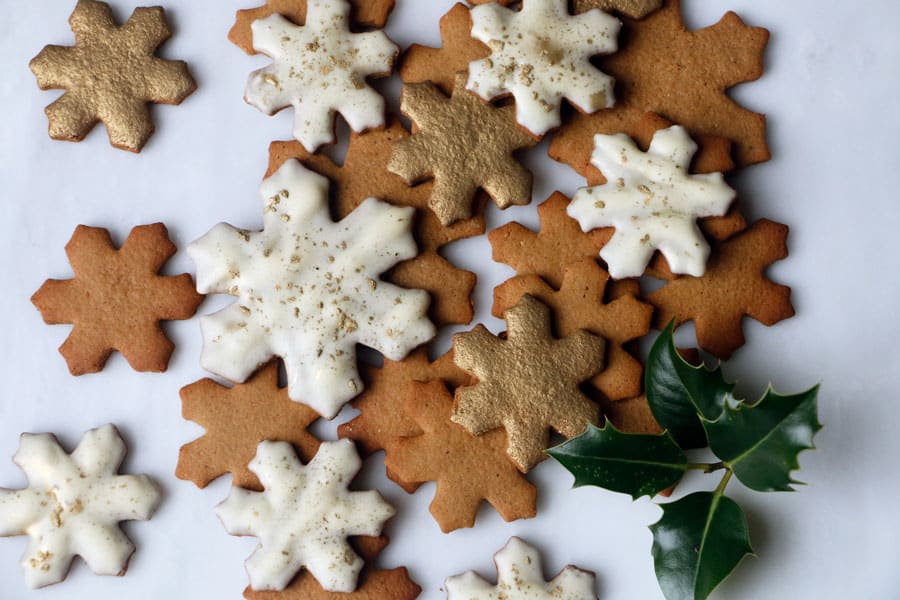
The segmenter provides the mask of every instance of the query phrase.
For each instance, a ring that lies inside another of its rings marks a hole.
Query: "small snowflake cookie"
[[[111,424],[85,433],[78,446],[71,454],[67,454],[52,434],[23,434],[13,460],[26,474],[30,486],[21,490],[0,489],[0,536],[29,535],[30,542],[22,561],[27,586],[35,588],[60,582],[64,579],[75,556],[81,556],[94,573],[101,575],[123,575],[135,547],[117,525],[122,520],[149,520],[161,497],[156,486],[144,475],[118,475],[117,471],[126,453],[126,447],[115,427]]]
[[[334,116],[338,111],[355,132],[385,125],[385,100],[365,82],[366,77],[390,74],[399,49],[382,31],[355,33],[350,32],[350,6],[346,0],[308,0],[305,25],[299,27],[277,13],[252,23],[253,46],[255,50],[273,58],[272,64],[251,74],[245,93],[245,101],[269,115],[292,105],[295,111],[294,135],[309,152],[315,152],[318,146],[334,142]]]
[[[217,507],[216,512],[230,535],[256,536],[261,542],[246,564],[252,590],[284,590],[304,566],[327,592],[353,592],[364,563],[347,542],[349,536],[379,536],[384,522],[394,515],[394,510],[376,491],[350,492],[348,486],[361,467],[361,461],[352,441],[342,440],[335,442],[323,442],[314,458],[304,467],[288,442],[261,442],[249,467],[258,477],[266,491],[254,492],[234,487],[228,498]]]
[[[471,63],[467,88],[488,101],[505,94],[511,94],[515,99],[518,123],[538,136],[561,124],[560,107],[564,97],[584,113],[592,113],[614,105],[613,80],[590,63],[591,56],[614,53],[617,49],[617,37],[621,24],[617,19],[597,9],[573,16],[568,12],[568,0],[524,0],[521,10],[515,11],[490,2],[471,9],[473,26],[470,35],[488,46],[492,52],[488,57]]]
[[[236,295],[240,300],[225,309],[201,320],[204,341],[201,362],[205,369],[236,382],[243,382],[260,366],[276,355],[284,358],[290,399],[305,402],[325,418],[333,418],[344,404],[364,389],[356,367],[356,344],[362,344],[377,349],[392,360],[401,360],[409,351],[432,338],[436,330],[426,315],[430,300],[427,292],[402,288],[379,280],[379,276],[400,261],[416,257],[417,249],[411,231],[414,208],[395,207],[372,197],[337,224],[329,218],[328,180],[291,159],[285,162],[260,188],[264,207],[264,231],[250,232],[221,223],[187,249],[196,264],[198,291]]]
[[[704,275],[710,248],[697,224],[697,218],[725,215],[735,196],[734,190],[727,185],[721,173],[694,175],[689,173],[691,161],[698,147],[682,127],[675,126],[656,132],[647,153],[642,152],[631,138],[623,134],[596,136],[592,164],[604,173],[607,183],[578,190],[568,208],[568,215],[577,220],[584,232],[603,227],[615,227],[615,233],[599,254],[608,265],[610,275],[617,279],[641,276],[655,251],[659,250],[666,259],[672,272],[698,277]]]
[[[494,557],[498,575],[498,582],[495,586],[486,581],[473,571],[447,578],[445,582],[448,600],[596,600],[597,596],[595,592],[595,574],[569,565],[548,583],[543,577],[541,558],[537,550],[517,537],[512,537],[505,546]]]

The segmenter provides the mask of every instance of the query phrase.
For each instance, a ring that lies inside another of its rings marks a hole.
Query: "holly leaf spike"
[[[798,456],[800,452],[814,448],[814,436],[823,428],[818,419],[817,403],[818,385],[797,395],[781,395],[769,388],[763,398],[753,406],[743,403],[733,406],[727,406],[719,419],[705,425],[711,449],[734,473],[743,484],[756,491],[793,491],[792,484],[802,483],[792,479],[791,472],[799,469]]]
[[[704,600],[730,574],[745,555],[753,554],[746,519],[739,506],[717,491],[691,494],[677,501],[661,505],[664,513],[658,522],[650,526],[653,536],[652,552],[657,579],[667,600]]]
[[[680,481],[688,467],[687,457],[668,433],[657,435],[634,435],[623,433],[608,422],[603,428],[590,425],[584,433],[548,450],[548,454],[575,476],[574,488],[590,485],[628,494],[637,499],[644,495],[653,496],[671,487]]]
[[[649,354],[645,371],[645,388],[650,408],[659,425],[667,430],[683,450],[707,447],[706,435],[700,417],[709,421],[715,421],[721,416],[727,402],[732,399],[734,384],[725,381],[720,366],[713,369],[692,365],[682,358],[674,343],[674,319],[659,336],[653,345]]]

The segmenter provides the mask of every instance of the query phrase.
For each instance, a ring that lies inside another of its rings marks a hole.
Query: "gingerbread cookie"
[[[434,380],[428,383],[410,383],[406,389],[404,405],[405,411],[421,429],[420,434],[396,439],[390,443],[385,462],[387,469],[401,480],[414,483],[436,482],[436,493],[429,509],[445,534],[460,528],[474,526],[480,503],[485,499],[507,521],[535,517],[537,490],[506,457],[507,438],[500,428],[476,437],[451,420],[454,401],[443,382]]]
[[[620,22],[599,10],[577,15],[568,14],[568,0],[523,0],[521,10],[515,11],[492,3],[472,8],[472,37],[490,47],[491,55],[470,64],[467,88],[488,101],[504,95],[511,95],[515,98],[517,122],[534,135],[540,136],[561,124],[561,99],[565,97],[573,106],[586,113],[592,113],[614,105],[613,79],[596,68],[590,61],[591,57],[616,52]]]
[[[273,58],[272,64],[251,74],[245,93],[245,101],[266,114],[271,115],[289,106],[295,110],[294,136],[310,152],[314,152],[322,145],[334,142],[335,113],[340,113],[355,132],[385,125],[385,102],[381,95],[366,84],[366,78],[389,75],[399,50],[382,31],[351,33],[349,25],[350,5],[344,0],[308,0],[305,25],[296,25],[277,13],[252,22],[253,49]]]
[[[576,221],[567,215],[570,199],[558,191],[537,207],[540,223],[540,232],[533,232],[517,222],[511,222],[490,232],[488,238],[492,247],[492,260],[509,265],[520,275],[537,275],[557,289],[562,285],[567,265],[588,259],[595,260],[609,236],[606,232],[600,231],[583,232]]]
[[[605,184],[582,189],[577,192],[567,209],[568,214],[577,220],[584,231],[613,226],[616,231],[600,252],[612,276],[618,279],[642,276],[656,249],[661,251],[672,272],[701,276],[705,271],[709,248],[697,224],[699,218],[725,215],[736,194],[725,182],[722,173],[692,175],[688,171],[698,146],[680,125],[656,132],[647,152],[642,152],[627,135],[595,135],[595,149],[592,162],[604,175],[607,180]]]
[[[174,347],[161,328],[160,321],[189,319],[204,298],[195,293],[191,275],[167,276],[158,275],[166,262],[177,251],[162,223],[134,227],[120,250],[115,248],[107,230],[79,225],[66,246],[66,252],[75,275],[73,280],[47,280],[31,299],[47,324],[74,324],[73,330],[59,350],[73,375],[97,372],[103,368],[113,350],[119,351],[136,371],[165,372]]]
[[[115,427],[110,424],[86,432],[73,453],[67,454],[53,434],[23,434],[13,460],[26,474],[30,486],[21,490],[0,489],[0,536],[27,535],[32,539],[21,563],[28,587],[36,588],[58,583],[65,578],[75,556],[81,556],[92,571],[99,575],[124,575],[135,548],[120,528],[119,522],[129,520],[149,520],[162,497],[158,489],[146,475],[117,475],[118,470],[126,454],[126,447]]]
[[[266,440],[290,442],[297,449],[302,460],[308,461],[316,454],[320,441],[307,430],[320,416],[305,404],[294,402],[288,397],[287,390],[278,385],[279,362],[273,359],[243,384],[229,388],[207,378],[181,388],[182,410],[183,417],[204,427],[205,431],[203,436],[181,447],[176,472],[178,478],[192,481],[201,489],[220,476],[231,473],[233,485],[256,491],[262,490],[259,480],[247,467],[255,454],[259,443]]]
[[[512,537],[502,549],[493,556],[497,571],[498,584],[493,585],[473,571],[446,578],[445,585],[447,592],[447,600],[498,600],[502,598],[514,598],[542,600],[560,599],[569,600],[596,600],[596,582],[594,573],[569,565],[548,583],[544,578],[541,558],[537,550],[517,537]]]
[[[64,89],[63,95],[45,109],[49,122],[49,134],[54,140],[81,141],[99,121],[105,124],[111,144],[121,149],[139,153],[153,132],[154,126],[148,107],[150,103],[179,104],[197,88],[184,61],[163,60],[155,55],[156,51],[171,35],[162,7],[136,8],[127,23],[117,26],[109,5],[95,0],[78,0],[69,22],[77,40],[74,47],[47,45],[29,64],[42,90]]]
[[[471,62],[487,57],[491,52],[490,48],[471,37],[472,20],[469,8],[458,2],[440,19],[440,29],[443,45],[440,49],[413,44],[403,53],[399,71],[403,83],[419,83],[429,81],[435,84],[446,94],[452,93],[455,88],[456,75],[461,71],[467,71]]]
[[[353,592],[356,588],[363,561],[347,543],[349,536],[379,536],[384,522],[395,513],[377,492],[350,492],[347,487],[363,465],[351,441],[323,442],[314,458],[305,466],[299,461],[292,446],[286,442],[262,442],[249,467],[259,478],[266,491],[256,492],[236,487],[215,510],[229,534],[241,536],[250,535],[260,538],[260,544],[246,563],[251,588],[257,591],[284,590],[302,568],[306,568],[324,590],[331,592]]]
[[[386,359],[382,368],[364,366],[362,371],[366,389],[351,401],[351,406],[361,412],[358,416],[337,428],[339,437],[354,440],[360,448],[362,454],[366,456],[386,448],[389,442],[396,438],[421,434],[421,430],[414,420],[405,413],[402,391],[412,382],[440,381],[452,389],[472,382],[471,377],[455,364],[452,349],[434,361],[430,361],[425,347],[414,351],[402,360],[397,362]]]
[[[699,278],[685,276],[674,278],[662,288],[648,295],[645,299],[656,307],[655,327],[662,330],[673,317],[677,325],[693,320],[700,347],[722,360],[727,360],[744,342],[742,323],[744,315],[749,316],[768,326],[795,315],[790,299],[791,291],[789,287],[773,283],[765,275],[766,267],[788,256],[786,241],[788,233],[787,226],[763,219],[757,222],[744,232],[716,246],[710,258],[706,274]]]
[[[573,0],[574,15],[597,9],[607,12],[612,12],[636,19],[642,18],[660,8],[663,0]],[[506,7],[518,0],[469,0],[469,4],[476,5],[485,4],[489,2],[495,2]]]
[[[383,276],[385,280],[407,288],[426,290],[432,298],[429,315],[436,325],[471,323],[473,315],[471,296],[476,280],[474,273],[457,268],[439,254],[439,249],[450,242],[484,233],[485,227],[483,212],[485,202],[484,193],[479,193],[474,206],[474,217],[445,228],[428,206],[433,184],[427,182],[410,188],[402,178],[388,171],[388,165],[394,145],[408,138],[409,134],[396,118],[390,118],[386,128],[351,134],[344,162],[340,167],[325,155],[308,153],[298,142],[276,142],[271,145],[267,177],[277,171],[289,158],[295,158],[310,169],[330,178],[333,217],[343,219],[371,196],[397,206],[415,207],[414,233],[419,249],[418,256],[400,263]]]
[[[265,4],[256,8],[237,11],[235,23],[228,35],[229,40],[249,54],[254,54],[251,26],[253,22],[267,17],[273,14],[279,14],[285,17],[295,24],[302,25],[306,22],[307,8],[307,0],[267,0]],[[351,10],[351,24],[358,27],[383,28],[386,24],[389,16],[394,7],[395,0],[350,0]]]
[[[608,298],[609,276],[592,258],[569,264],[565,269],[563,281],[558,292],[537,275],[525,275],[516,277],[495,288],[492,312],[494,316],[500,317],[526,294],[531,295],[550,307],[554,317],[554,333],[561,337],[567,337],[582,329],[607,340],[606,368],[590,380],[591,385],[612,401],[633,397],[641,394],[643,370],[641,363],[625,349],[625,345],[649,333],[653,307],[638,300],[632,292],[613,299]]]
[[[596,423],[599,417],[599,409],[578,389],[580,384],[602,371],[605,346],[604,340],[582,330],[562,339],[553,338],[550,311],[548,307],[530,295],[524,295],[517,305],[507,310],[504,316],[508,327],[506,339],[495,337],[481,324],[471,332],[454,335],[453,344],[456,364],[479,379],[477,384],[458,388],[452,420],[477,435],[502,427],[508,435],[508,455],[521,471],[527,472],[545,457],[544,450],[548,447],[550,428],[567,437],[573,437],[583,432],[589,422]]]
[[[683,127],[702,144],[702,135],[713,135],[733,141],[736,164],[741,167],[769,160],[770,154],[765,138],[765,117],[742,107],[728,96],[727,90],[738,84],[759,79],[763,72],[763,53],[770,35],[766,29],[747,26],[736,14],[729,12],[717,24],[695,31],[687,30],[682,18],[680,0],[664,0],[662,8],[642,20],[625,19],[621,46],[616,54],[598,59],[599,68],[616,79],[617,107],[612,111],[601,111],[589,116],[575,114],[557,133],[554,145],[574,143],[589,144],[596,133],[625,133],[635,138],[635,133],[629,129],[610,130],[605,124],[608,118],[619,119],[615,114],[619,110],[632,109],[634,115],[651,110]]]
[[[350,593],[330,592],[323,590],[316,580],[306,571],[301,572],[284,591],[253,591],[249,586],[244,592],[244,599],[249,600],[383,600],[387,598],[394,600],[413,600],[419,596],[421,589],[409,576],[406,568],[397,568],[389,570],[376,569],[373,564],[377,557],[388,544],[388,538],[383,536],[350,538],[350,546],[367,562],[360,573],[357,590]]]
[[[290,159],[260,187],[263,204],[264,231],[251,232],[220,223],[187,250],[197,266],[197,289],[210,293],[226,293],[239,298],[234,304],[201,320],[204,342],[201,364],[210,371],[237,382],[245,381],[257,368],[275,355],[284,358],[290,398],[306,403],[325,418],[333,418],[346,402],[363,390],[356,366],[356,344],[372,346],[394,361],[402,359],[410,350],[434,337],[435,329],[426,316],[429,299],[424,291],[403,289],[380,280],[379,275],[400,261],[414,257],[417,249],[410,230],[414,209],[393,207],[376,199],[368,199],[342,221],[332,222],[327,202],[328,180]]]
[[[512,119],[513,107],[497,107],[484,103],[464,89],[466,73],[457,74],[456,85],[450,98],[445,97],[436,86],[429,82],[405,85],[401,98],[401,111],[413,121],[417,129],[412,136],[396,144],[388,168],[402,177],[411,185],[433,178],[434,184],[428,205],[444,226],[471,217],[476,190],[483,189],[501,210],[512,205],[527,205],[531,199],[532,176],[513,156],[514,151],[533,147],[538,141],[520,129]]]

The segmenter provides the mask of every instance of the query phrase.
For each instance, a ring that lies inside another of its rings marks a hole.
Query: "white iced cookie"
[[[238,302],[201,320],[204,344],[200,362],[206,370],[241,383],[275,354],[283,358],[287,372],[289,397],[307,404],[328,419],[334,417],[345,403],[364,389],[356,367],[356,344],[373,347],[394,361],[403,359],[409,351],[432,338],[436,331],[426,315],[430,300],[426,291],[406,289],[381,281],[378,276],[401,261],[415,257],[418,251],[410,229],[415,209],[395,207],[371,197],[340,222],[333,222],[328,211],[328,180],[291,159],[261,185],[264,231],[250,232],[222,223],[187,248],[197,267],[197,289],[202,293],[226,293],[239,297]]]
[[[246,563],[252,590],[284,590],[300,569],[305,567],[327,592],[353,592],[364,561],[346,543],[349,536],[379,536],[386,520],[393,516],[394,510],[376,491],[352,492],[346,489],[359,470],[362,463],[351,440],[333,442],[323,442],[314,458],[305,466],[299,461],[290,443],[263,441],[248,468],[258,476],[265,492],[253,492],[233,487],[228,498],[215,509],[229,534],[258,537],[261,542]]]
[[[688,170],[698,146],[681,126],[674,126],[656,133],[647,152],[642,152],[629,137],[623,134],[595,136],[595,147],[591,161],[603,174],[608,183],[578,190],[568,208],[568,215],[577,220],[584,231],[605,227],[615,227],[615,234],[600,252],[613,278],[640,277],[656,249],[665,257],[672,272],[700,277],[704,274],[710,249],[697,224],[697,218],[724,215],[735,197],[735,191],[725,183],[722,173],[691,175]]]
[[[294,135],[309,152],[315,152],[320,145],[334,142],[334,120],[336,111],[343,116],[354,131],[358,132],[385,124],[385,101],[364,81],[368,76],[389,74],[399,50],[383,32],[350,33],[350,6],[346,0],[308,0],[305,26],[296,26],[278,13],[256,21],[251,26],[254,49],[272,58],[272,64],[251,74],[245,93],[245,101],[269,115],[289,106],[295,109]]]
[[[541,558],[537,550],[517,537],[512,537],[503,549],[493,556],[498,574],[498,583],[494,585],[486,581],[473,571],[447,578],[445,584],[448,600],[596,600],[596,583],[594,574],[571,566],[567,567],[548,583],[543,577]]]
[[[467,88],[488,101],[508,93],[514,96],[518,123],[539,137],[561,123],[560,110],[562,98],[566,98],[583,112],[592,113],[614,105],[614,81],[591,64],[589,58],[599,54],[609,54],[617,51],[617,36],[621,25],[618,20],[596,8],[575,16],[568,13],[568,0],[524,0],[521,10],[515,11],[493,3],[479,5],[471,10],[473,24],[471,35],[488,46],[492,53],[486,58],[470,63]]]
[[[34,589],[64,580],[74,556],[81,556],[94,573],[101,575],[122,575],[135,548],[117,524],[122,520],[148,520],[160,501],[160,492],[146,476],[116,475],[126,452],[125,444],[112,424],[85,433],[76,449],[68,455],[52,434],[23,434],[13,460],[26,474],[29,486],[22,490],[0,489],[0,536],[28,535],[31,539],[21,562],[27,585]]]

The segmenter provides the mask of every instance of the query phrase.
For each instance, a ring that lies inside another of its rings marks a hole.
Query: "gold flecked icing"
[[[445,97],[432,82],[409,84],[403,88],[401,111],[413,120],[418,129],[412,136],[397,143],[387,169],[413,184],[434,177],[435,184],[428,204],[444,226],[471,216],[473,199],[478,188],[484,189],[500,209],[513,205],[527,205],[531,199],[532,175],[512,156],[515,150],[534,147],[537,140],[515,124],[513,106],[498,108],[484,102],[465,90],[466,72],[459,72],[456,77],[455,88],[450,98]]]
[[[562,339],[555,339],[552,334],[549,307],[527,294],[504,315],[508,328],[507,339],[493,336],[482,324],[467,333],[455,335],[453,342],[456,365],[478,377],[478,384],[456,389],[456,404],[452,420],[476,435],[501,427],[506,429],[508,440],[507,453],[521,471],[526,472],[542,460],[549,441],[549,430],[553,429],[567,437],[573,437],[583,432],[588,422],[597,423],[600,409],[579,391],[578,385],[604,369],[605,340],[582,330]]]
[[[197,88],[184,61],[164,60],[153,55],[157,48],[172,35],[161,7],[138,7],[124,25],[118,27],[108,4],[94,0],[79,0],[69,22],[75,37],[75,47],[48,45],[29,63],[41,89],[65,89],[65,93],[45,109],[49,122],[49,133],[53,139],[75,141],[83,139],[99,121],[106,125],[111,144],[120,149],[139,152],[155,129],[149,110],[148,103],[179,104]]]

